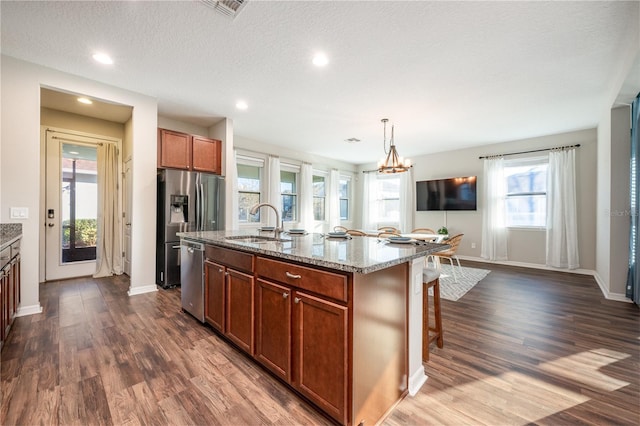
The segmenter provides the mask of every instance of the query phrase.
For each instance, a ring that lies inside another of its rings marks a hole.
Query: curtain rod
[[[483,159],[497,157],[505,156],[522,154],[540,152],[561,149],[563,150],[568,149],[576,148],[581,146],[580,144],[576,144],[574,145],[570,145],[552,148],[548,148],[532,150],[517,152],[501,154],[489,155],[484,156],[480,156],[479,159]]]
[[[90,135],[86,135],[66,132],[47,128],[45,131],[47,132],[56,133],[63,135],[73,136],[77,137],[86,138],[105,141],[111,143],[118,143],[119,138],[111,137],[102,137]],[[65,139],[66,140],[73,142],[84,142],[82,141],[75,141],[71,139]],[[64,139],[56,136],[51,136],[58,139]]]

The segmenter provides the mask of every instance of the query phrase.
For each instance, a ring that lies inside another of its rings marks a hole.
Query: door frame
[[[45,282],[46,272],[46,229],[47,219],[46,215],[47,195],[47,131],[51,131],[68,135],[72,142],[74,136],[82,138],[89,138],[97,140],[102,140],[106,142],[115,143],[120,154],[118,164],[118,187],[122,189],[122,173],[123,169],[122,150],[122,139],[115,137],[99,134],[52,126],[41,125],[40,168],[40,208],[38,214],[40,220],[39,233],[39,282]],[[118,200],[120,215],[122,214],[123,208],[123,190],[120,190]],[[122,242],[124,238],[122,225],[119,234]]]

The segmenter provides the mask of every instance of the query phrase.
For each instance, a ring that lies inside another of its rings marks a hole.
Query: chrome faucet
[[[249,211],[250,215],[255,215],[258,211],[260,207],[266,206],[270,207],[274,210],[276,217],[276,225],[274,228],[274,236],[278,238],[283,230],[283,223],[280,219],[280,215],[277,209],[272,204],[266,203],[258,203],[251,207]]]

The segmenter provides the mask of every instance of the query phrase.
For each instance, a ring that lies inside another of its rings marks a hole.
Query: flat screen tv
[[[471,210],[477,210],[476,176],[471,176],[467,177],[460,177],[422,181],[416,181],[416,191],[417,211],[448,211]]]

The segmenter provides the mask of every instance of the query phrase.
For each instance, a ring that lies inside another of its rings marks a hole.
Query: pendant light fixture
[[[407,172],[412,166],[409,159],[405,160],[398,155],[394,141],[394,126],[392,125],[389,150],[387,152],[386,143],[386,125],[389,120],[385,118],[380,121],[383,123],[384,130],[383,141],[383,146],[386,157],[379,162],[377,171],[380,173],[389,174]]]

